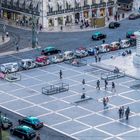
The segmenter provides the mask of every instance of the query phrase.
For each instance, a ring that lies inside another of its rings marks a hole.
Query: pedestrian
[[[103,104],[105,110],[106,108],[106,98],[104,96],[103,100]]]
[[[100,90],[100,82],[101,81],[97,80],[96,87],[96,89]]]
[[[39,131],[36,137],[36,140],[41,140],[40,135]]]
[[[19,46],[17,42],[16,46],[16,50],[18,53],[19,49]]]
[[[5,38],[3,34],[2,36],[2,42],[6,41],[5,40]]]
[[[125,116],[127,121],[129,119],[130,109],[128,106],[125,111]]]
[[[122,115],[122,107],[120,107],[118,111],[119,115],[119,119],[121,119]]]
[[[86,97],[84,92],[81,96],[81,99],[85,99]]]
[[[62,31],[63,30],[63,26],[60,26],[60,30]]]
[[[108,82],[105,78],[104,84],[105,82],[105,91],[107,88]]]
[[[104,45],[105,41],[105,40],[103,40],[102,42]]]
[[[9,37],[9,32],[6,32],[6,37]]]
[[[115,85],[114,81],[113,83],[112,81],[112,87],[111,91],[114,92],[116,92]]]
[[[118,39],[119,43],[121,43],[121,38]]]
[[[106,108],[108,108],[109,99],[110,98],[106,97]]]
[[[82,80],[83,90],[85,90],[85,86],[84,88],[85,83],[85,79]]]
[[[95,61],[97,64],[97,55],[95,55]]]
[[[62,79],[62,71],[61,69],[59,73],[60,79]]]
[[[101,61],[101,57],[99,55],[98,57],[98,61],[100,62]]]
[[[122,112],[121,116],[123,119],[124,115],[124,106],[122,106]]]

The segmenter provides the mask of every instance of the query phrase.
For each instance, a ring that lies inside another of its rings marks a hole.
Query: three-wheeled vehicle
[[[48,56],[43,56],[45,55],[41,56],[38,56],[35,61],[36,65],[38,66],[42,66],[50,64],[50,61]]]
[[[8,63],[5,63],[0,65],[0,71],[4,73],[8,73],[17,72],[19,69],[19,64],[16,62],[12,62]]]
[[[34,60],[32,59],[22,59],[19,63],[21,68],[24,69],[29,69],[37,67],[36,66],[36,64]]]
[[[120,43],[116,41],[117,42],[113,42],[110,44],[109,51],[114,51],[120,49],[121,47]]]
[[[109,52],[110,51],[109,47],[110,49],[110,45],[108,44],[103,44],[99,46],[97,47],[99,47],[99,51],[100,53]]]
[[[75,56],[73,51],[65,51],[63,54],[65,60],[69,60],[74,58]]]
[[[88,52],[86,48],[82,47],[78,48],[77,48],[75,52],[75,56],[78,58],[82,58],[83,57],[88,56]]]
[[[121,47],[122,48],[126,48],[130,47],[130,41],[126,39],[123,40],[122,39],[120,43]]]
[[[11,120],[8,118],[2,115],[1,116],[1,121],[2,129],[4,130],[9,128],[12,127],[13,124]]]
[[[58,54],[53,56],[52,57],[50,61],[53,63],[59,63],[64,61],[64,56],[62,54]]]

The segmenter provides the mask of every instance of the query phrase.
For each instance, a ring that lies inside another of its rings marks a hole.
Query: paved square
[[[99,68],[90,66],[76,67],[67,64],[61,63],[60,64],[56,64],[20,72],[22,79],[14,83],[9,83],[5,81],[0,80],[0,105],[15,112],[19,113],[26,116],[36,116],[40,118],[45,124],[65,133],[69,136],[73,136],[80,140],[120,140],[121,138],[124,140],[135,140],[140,139],[139,131],[140,125],[140,106],[140,90],[135,90],[130,87],[138,82],[134,79],[126,76],[122,78],[111,80],[108,83],[108,88],[106,91],[104,87],[104,82],[101,78],[101,74],[108,71]],[[42,87],[62,82],[69,84],[69,91],[47,96],[47,95],[42,94]],[[125,109],[128,105],[131,111],[129,120],[127,122],[124,118],[119,120],[118,108],[123,105],[124,105]],[[94,99],[87,101],[77,104],[73,103],[79,100],[83,92],[85,92],[87,97],[91,97]],[[103,105],[102,99],[108,95],[109,99],[108,109],[104,110]],[[115,93],[111,91],[111,82],[114,81],[116,85],[116,91]],[[96,83],[99,78],[101,89],[99,90],[96,89]],[[59,72],[61,68],[63,74],[63,78],[61,81],[59,78]],[[86,82],[84,91],[83,89],[82,80],[85,79]]]

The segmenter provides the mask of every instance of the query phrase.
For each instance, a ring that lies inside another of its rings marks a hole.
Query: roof
[[[95,32],[94,35],[98,35],[102,33],[100,32]]]
[[[56,47],[50,46],[47,47],[43,49],[51,49]]]
[[[33,130],[33,129],[29,127],[24,125],[21,125],[16,128],[19,128],[26,130],[24,131],[29,131]]]
[[[129,4],[133,2],[133,0],[117,0],[118,3],[122,3]]]

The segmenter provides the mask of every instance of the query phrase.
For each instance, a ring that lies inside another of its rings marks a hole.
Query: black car
[[[22,123],[22,125],[26,125],[31,127],[35,129],[38,129],[43,127],[43,122],[41,122],[38,118],[30,116],[31,117],[26,117],[20,120],[19,121],[20,126]]]
[[[92,36],[93,41],[94,40],[99,40],[107,38],[106,37],[106,35],[100,32],[95,32]]]
[[[140,13],[134,13],[130,14],[128,18],[130,19],[128,20],[134,20],[140,18]]]
[[[33,139],[36,135],[35,129],[34,131],[32,128],[31,128],[27,126],[23,126],[25,125],[21,126],[23,125],[19,126],[18,126],[14,128],[10,129],[10,132],[11,134],[16,136],[24,140],[29,140]]]
[[[114,28],[118,28],[120,25],[120,23],[118,22],[112,22],[110,23],[109,24],[109,28],[114,29]]]
[[[41,53],[41,55],[50,55],[54,54],[61,53],[61,50],[56,49],[55,47],[50,46],[45,48],[44,48]]]

